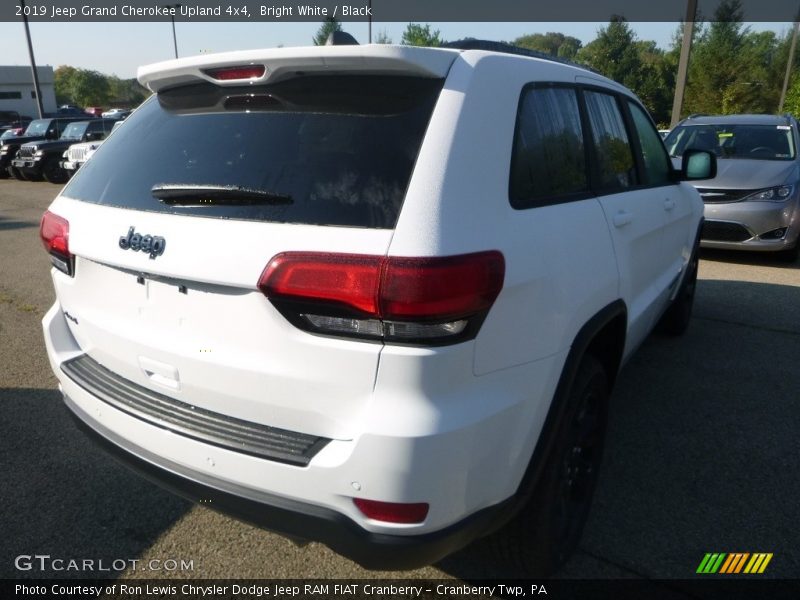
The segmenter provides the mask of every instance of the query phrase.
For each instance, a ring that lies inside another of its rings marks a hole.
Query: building
[[[38,118],[38,112],[31,70],[29,66],[0,66],[0,111],[15,111],[24,116]],[[43,109],[45,113],[53,113],[57,111],[57,107],[54,88],[54,72],[52,66],[41,66],[37,68],[43,103]]]

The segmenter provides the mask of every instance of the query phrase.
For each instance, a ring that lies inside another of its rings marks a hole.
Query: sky
[[[174,58],[171,23],[167,21],[163,23],[31,23],[30,28],[36,62],[40,65],[64,65],[93,70],[123,78],[135,77],[137,66]],[[203,53],[285,46],[309,45],[320,24],[303,22],[223,23],[177,22],[176,27],[179,55],[183,57]],[[555,31],[576,37],[585,44],[593,40],[597,31],[607,23],[463,23],[431,23],[432,30],[439,29],[442,39],[453,40],[469,37],[492,40],[509,41],[526,34]],[[19,22],[0,22],[0,65],[29,65],[23,25]],[[662,48],[668,48],[678,23],[630,23],[639,39],[655,41]],[[373,23],[373,37],[384,30],[394,43],[399,43],[407,23]],[[343,27],[361,43],[367,43],[368,29],[367,23],[345,23]],[[749,25],[756,31],[771,30],[781,34],[790,31],[791,23],[755,23]]]

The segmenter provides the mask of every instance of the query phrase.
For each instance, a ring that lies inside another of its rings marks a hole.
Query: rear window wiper
[[[152,195],[164,204],[175,206],[235,205],[254,205],[265,204],[269,205],[290,204],[294,201],[291,196],[270,191],[231,185],[199,184],[171,183],[167,184],[156,184],[151,189]]]

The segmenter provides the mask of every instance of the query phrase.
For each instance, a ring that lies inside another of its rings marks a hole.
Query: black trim
[[[459,522],[439,531],[415,536],[404,536],[373,533],[365,530],[348,517],[333,510],[264,493],[249,491],[245,488],[223,489],[234,485],[221,481],[215,481],[205,475],[184,470],[180,466],[166,462],[137,447],[125,448],[113,441],[114,434],[92,421],[65,395],[65,401],[76,424],[87,436],[125,466],[152,482],[195,503],[203,501],[203,505],[260,527],[291,537],[321,542],[340,554],[368,569],[411,569],[432,564],[497,528],[495,523],[502,522],[516,501],[514,497],[473,514]]]
[[[563,417],[569,395],[582,359],[594,339],[602,329],[608,325],[616,318],[623,317],[627,324],[627,308],[622,300],[618,299],[597,312],[579,331],[572,344],[564,365],[553,399],[530,462],[514,497],[514,504],[504,516],[505,520],[501,525],[510,520],[522,509],[533,495],[547,464],[547,460],[556,442],[556,434],[559,430],[559,424]],[[607,373],[610,385],[614,382],[616,373]]]
[[[154,426],[192,439],[247,455],[300,467],[306,467],[313,457],[332,440],[326,438],[282,429],[239,419],[191,405],[144,387],[126,379],[104,367],[84,353],[61,364],[61,371],[75,383],[94,397],[131,416]]]

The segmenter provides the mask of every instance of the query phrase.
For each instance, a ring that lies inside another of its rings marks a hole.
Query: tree
[[[514,40],[512,43],[517,46],[529,49],[567,59],[573,59],[582,45],[579,39],[556,32],[550,32],[543,34],[538,33],[522,36]]]
[[[331,33],[342,30],[341,24],[333,17],[327,17],[317,31],[313,38],[314,45],[320,46],[325,45]]]
[[[577,53],[576,58],[604,75],[629,87],[634,88],[641,70],[641,59],[634,43],[636,36],[626,21],[623,17],[613,16],[607,26],[599,30],[597,38],[585,46]]]
[[[393,43],[392,38],[388,36],[387,31],[383,30],[377,34],[374,40],[374,43],[379,44],[389,44],[389,45]]]
[[[439,35],[439,29],[431,32],[430,25],[422,25],[413,23],[409,23],[402,36],[401,42],[403,45],[437,47],[441,45],[442,41]]]
[[[57,67],[54,71],[54,88],[57,102],[59,105],[73,103],[72,94],[72,80],[77,70],[74,67],[64,65]]]
[[[54,73],[54,85],[56,93],[57,102],[61,104],[66,103],[71,103],[83,106],[106,106],[112,97],[111,88],[106,76],[96,71],[75,68],[68,66],[59,66]]]

